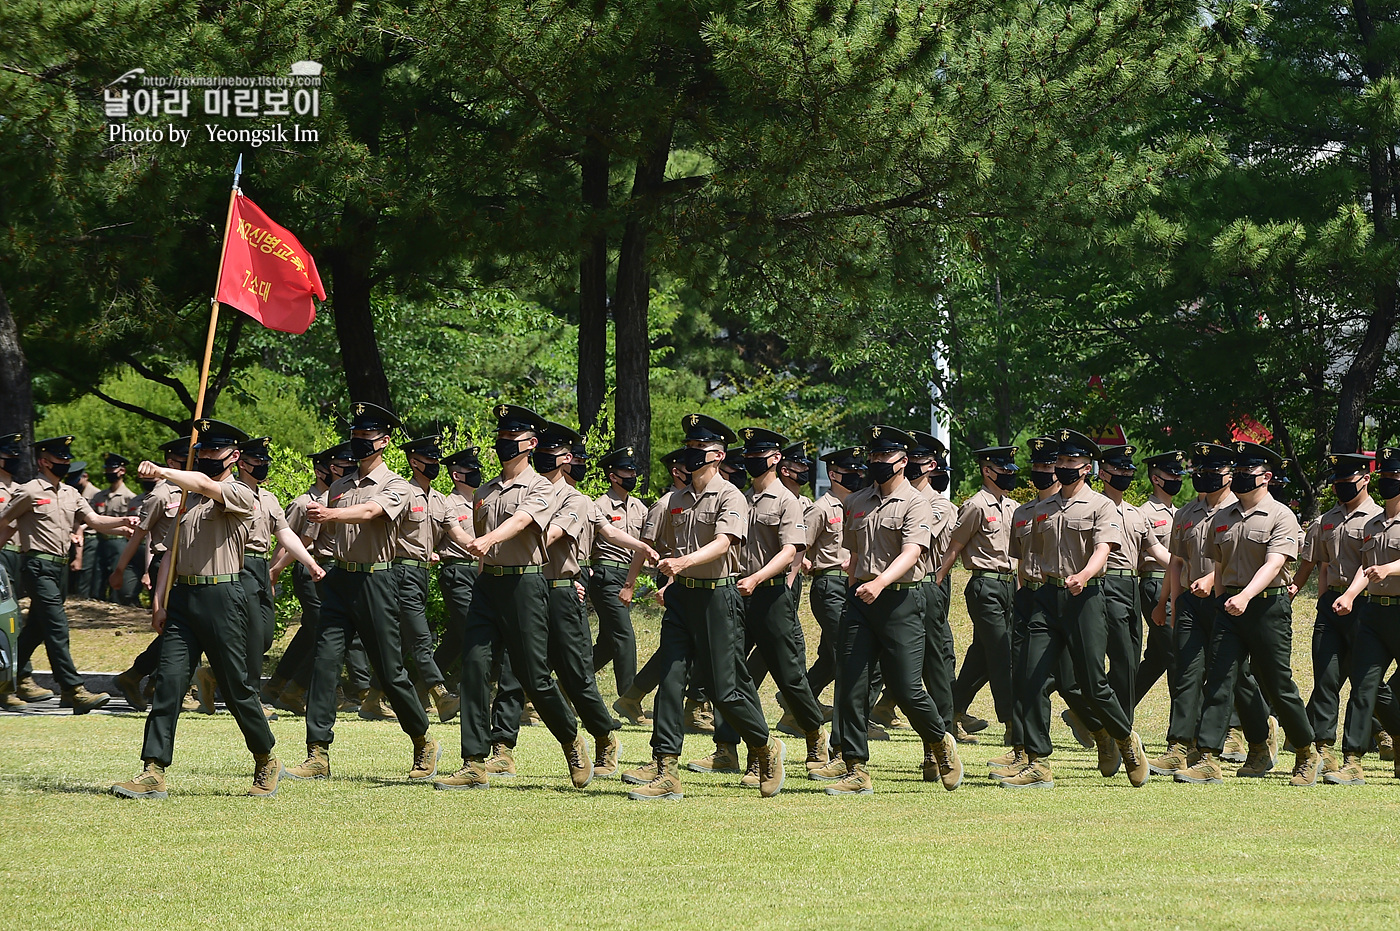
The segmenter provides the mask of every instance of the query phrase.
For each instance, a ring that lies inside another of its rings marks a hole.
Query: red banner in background
[[[274,222],[240,191],[236,196],[230,227],[227,233],[217,300],[236,308],[271,329],[297,334],[304,333],[315,318],[315,298],[325,301],[326,295],[312,256],[289,231]]]
[[[1256,443],[1261,445],[1270,443],[1274,438],[1272,432],[1248,415],[1241,415],[1234,421],[1230,423],[1231,435],[1231,441],[1242,441]]]

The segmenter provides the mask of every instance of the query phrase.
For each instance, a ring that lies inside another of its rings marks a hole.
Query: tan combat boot
[[[460,708],[460,700],[457,695],[449,692],[442,683],[430,687],[429,694],[433,701],[441,722],[446,723],[458,715]]]
[[[989,769],[989,777],[994,780],[1000,781],[1016,775],[1030,763],[1024,747],[1014,747],[1011,754],[1011,759],[1005,763],[1001,764]]]
[[[606,737],[602,739],[595,737],[595,756],[593,764],[594,778],[608,778],[617,774],[619,767],[618,759],[621,749],[619,739],[615,731],[608,733]]]
[[[576,733],[574,740],[567,744],[561,744],[569,771],[571,782],[575,788],[582,789],[590,783],[593,777],[593,767],[586,740],[581,733]]]
[[[712,735],[715,729],[713,716],[706,713],[702,703],[686,698],[684,709],[684,729],[686,733]]]
[[[1199,760],[1186,768],[1173,773],[1173,779],[1177,782],[1196,784],[1222,784],[1222,772],[1218,757],[1212,751],[1201,751]]]
[[[291,713],[301,716],[306,716],[306,690],[294,682],[290,682],[286,685],[278,696],[275,704]],[[339,699],[343,693],[338,689],[337,699]]]
[[[780,732],[795,737],[803,737],[805,734],[795,716],[789,711],[785,711],[774,728]]]
[[[963,712],[955,715],[957,725],[961,725],[965,732],[970,735],[974,735],[986,729],[989,725],[989,721],[977,717],[967,712]]]
[[[1148,781],[1150,773],[1145,750],[1139,735],[1133,730],[1126,739],[1117,742],[1117,749],[1126,774],[1132,786],[1140,787]]]
[[[1118,745],[1110,736],[1104,728],[1091,733],[1097,749],[1099,771],[1103,777],[1108,778],[1116,774],[1121,763],[1121,753]]]
[[[261,707],[267,721],[272,722],[279,720],[279,719],[276,709],[269,705],[263,704]]]
[[[92,693],[84,686],[80,685],[71,690],[64,690],[61,697],[60,707],[71,708],[74,715],[82,715],[109,704],[111,696],[106,692]]]
[[[1321,760],[1321,756],[1315,744],[1309,744],[1304,748],[1295,750],[1295,763],[1289,785],[1301,787],[1316,786]]]
[[[1052,789],[1054,785],[1051,768],[1044,758],[1028,752],[1025,766],[1018,772],[1013,775],[1006,776],[999,780],[1001,787],[1009,789]]]
[[[316,742],[307,742],[307,759],[300,764],[284,770],[283,775],[293,779],[306,780],[320,780],[329,779],[331,772],[329,757],[329,744]]]
[[[784,761],[785,757],[785,746],[782,741],[770,737],[767,746],[759,750],[759,759],[760,793],[763,798],[775,797],[782,789],[785,779]]]
[[[964,768],[956,747],[956,742],[951,735],[945,732],[944,738],[933,745],[932,752],[936,767],[937,778],[948,792],[958,788],[963,780]],[[926,767],[924,774],[924,781],[933,781]]]
[[[525,727],[538,725],[542,723],[542,719],[536,710],[532,702],[526,702],[522,710],[519,722],[520,726]]]
[[[286,680],[280,677],[272,676],[264,683],[259,687],[259,696],[261,701],[266,704],[274,704],[287,684]]]
[[[1095,743],[1092,733],[1076,713],[1069,709],[1062,711],[1060,717],[1082,748],[1087,749],[1094,747]]]
[[[662,800],[679,800],[684,797],[679,776],[678,757],[668,755],[656,758],[652,764],[657,774],[648,782],[630,791],[627,796],[631,800],[645,801]]]
[[[453,790],[484,789],[489,787],[489,781],[483,762],[479,760],[464,759],[462,767],[451,775],[438,777],[433,781],[434,790]]]
[[[1344,761],[1337,771],[1325,773],[1323,777],[1326,783],[1337,785],[1365,785],[1365,780],[1361,754],[1355,753],[1344,753]]]
[[[147,710],[148,704],[140,688],[141,675],[136,669],[130,668],[113,678],[113,684],[122,696],[135,711],[140,712]]]
[[[254,754],[255,768],[252,785],[246,794],[250,797],[261,798],[269,798],[276,795],[280,777],[284,774],[284,770],[279,760],[270,754]]]
[[[501,742],[492,743],[490,756],[484,761],[483,767],[487,776],[515,777],[516,771],[513,748]]]
[[[430,693],[428,687],[424,684],[420,682],[413,682],[415,693],[424,711],[430,713],[433,709]]]
[[[1329,773],[1335,773],[1340,769],[1340,765],[1337,759],[1333,745],[1329,743],[1323,743],[1319,742],[1317,746],[1321,759],[1319,774],[1325,776]]]
[[[351,712],[357,712],[361,706],[359,699],[350,697],[345,691],[343,687],[338,685],[335,694],[338,713]],[[300,696],[299,711],[295,712],[304,716],[306,712],[305,703],[305,690],[297,686]]]
[[[211,715],[216,713],[216,700],[217,682],[215,676],[207,665],[202,665],[197,668],[194,678],[194,684],[199,706],[198,710],[202,713]]]
[[[1272,762],[1276,767],[1279,754],[1281,733],[1281,729],[1277,717],[1271,716],[1268,719],[1268,734],[1266,740],[1266,745]]]
[[[626,696],[620,696],[612,705],[613,710],[626,722],[635,726],[651,726],[651,721],[647,716],[640,700],[630,698]]]
[[[1376,740],[1379,754],[1379,758],[1383,761],[1393,761],[1395,757],[1394,743],[1391,735],[1386,730],[1379,730],[1376,736]]]
[[[0,687],[0,708],[10,711],[17,711],[27,708],[27,703],[18,697],[7,683]]]
[[[39,686],[32,676],[26,676],[20,679],[15,689],[15,693],[23,702],[30,703],[44,701],[54,697],[55,693],[51,690]]]
[[[825,789],[826,794],[833,796],[845,796],[868,795],[873,794],[873,783],[870,777],[865,763],[861,761],[851,761],[845,765],[845,771],[839,779]]]
[[[1262,778],[1274,769],[1275,761],[1270,755],[1269,749],[1266,743],[1250,743],[1246,761],[1236,772],[1236,777],[1253,778]]]
[[[144,761],[143,771],[129,781],[112,785],[112,792],[119,797],[137,799],[164,799],[168,796],[164,767],[153,761]]]
[[[413,751],[413,764],[407,778],[411,782],[425,782],[430,780],[437,774],[437,767],[442,751],[438,742],[426,734],[412,738]]]
[[[1176,742],[1170,744],[1164,754],[1149,761],[1149,770],[1155,775],[1169,776],[1188,767],[1187,759],[1189,750],[1184,743]]]
[[[657,760],[653,759],[639,767],[622,773],[620,778],[623,783],[631,785],[645,785],[655,779],[658,775]]]
[[[891,739],[885,728],[872,721],[867,724],[867,741],[887,741]],[[969,739],[971,743],[976,743],[976,739]]]
[[[806,769],[810,771],[822,767],[829,761],[830,757],[827,735],[823,729],[819,728],[804,735],[807,750],[806,761]]]
[[[736,744],[716,744],[715,749],[711,754],[703,758],[691,761],[686,764],[686,769],[700,773],[740,773]]]
[[[739,785],[750,788],[757,788],[761,785],[760,762],[761,748],[748,747],[745,770]]]
[[[1220,757],[1223,762],[1242,763],[1247,759],[1247,747],[1238,728],[1230,728]]]
[[[847,768],[840,752],[836,752],[825,766],[808,772],[808,779],[815,781],[828,781],[842,779],[847,773]]]
[[[987,763],[989,769],[1004,768],[1015,763],[1023,752],[1024,748],[1013,745],[1004,754],[990,758]]]
[[[181,713],[190,713],[200,711],[201,707],[196,693],[196,689],[192,683],[182,700],[181,709]],[[153,681],[155,677],[151,676],[148,681]]]
[[[362,701],[358,714],[361,719],[370,720],[397,721],[397,716],[380,689],[371,688]]]
[[[870,720],[886,728],[901,728],[909,725],[901,718],[895,701],[892,694],[887,690],[870,711]]]

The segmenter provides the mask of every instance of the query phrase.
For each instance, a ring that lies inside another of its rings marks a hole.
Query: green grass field
[[[1369,756],[1369,786],[1292,789],[1286,784],[1289,755],[1272,778],[1196,788],[1157,778],[1135,791],[1121,775],[1105,781],[1057,720],[1054,791],[1011,793],[985,779],[985,759],[1001,751],[996,725],[963,751],[969,777],[953,794],[919,781],[920,744],[908,729],[873,747],[874,797],[830,799],[798,770],[777,799],[763,800],[730,778],[687,774],[682,803],[631,803],[616,778],[572,791],[557,746],[543,727],[524,728],[518,754],[519,777],[480,792],[446,793],[405,783],[410,744],[395,725],[342,718],[333,750],[334,780],[324,784],[285,782],[275,800],[242,799],[252,767],[230,715],[182,717],[168,802],[122,802],[107,787],[135,772],[144,716],[0,717],[0,835],[8,841],[0,906],[20,927],[121,929],[170,927],[551,928],[866,926],[870,927],[1392,928],[1396,919],[1400,788],[1388,765]],[[1161,683],[1140,708],[1139,725],[1151,752],[1159,752],[1168,698]],[[1305,696],[1311,686],[1306,651],[1313,602],[1299,597],[1294,665]],[[305,742],[302,720],[286,716],[272,725],[283,757],[298,760]],[[627,761],[648,757],[648,733],[628,726],[621,735]],[[447,749],[442,763],[456,765],[456,722],[432,728]],[[655,644],[655,622],[639,614],[644,656]],[[961,648],[969,634],[959,595],[953,619]],[[706,738],[690,737],[686,753],[700,757],[712,747]],[[128,634],[124,648],[139,650],[145,638]],[[611,672],[599,679],[611,697]],[[986,692],[976,710],[990,714]]]

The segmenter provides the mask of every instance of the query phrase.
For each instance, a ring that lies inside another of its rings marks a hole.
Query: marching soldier
[[[1176,670],[1171,627],[1166,624],[1165,604],[1159,615],[1156,609],[1166,587],[1166,573],[1171,562],[1161,563],[1144,550],[1140,567],[1139,595],[1146,628],[1146,645],[1135,676],[1135,706],[1139,704],[1164,673],[1167,678],[1169,695],[1176,677]],[[1174,498],[1181,490],[1187,463],[1185,452],[1176,450],[1144,458],[1152,490],[1150,496],[1140,508],[1157,543],[1165,547],[1169,544],[1175,511]]]
[[[124,605],[135,605],[137,592],[135,580],[127,580],[124,573],[118,580],[118,584],[111,584],[115,568],[128,541],[122,534],[98,534],[96,542],[96,549],[90,554],[97,572],[99,597]],[[124,481],[129,460],[115,453],[108,453],[104,459],[104,477],[108,486],[97,492],[90,501],[94,510],[103,515],[122,517],[128,516],[130,503],[137,495]]]
[[[743,466],[743,447],[739,446],[726,450],[726,457],[720,464],[720,474],[732,484],[741,491],[747,490],[749,482],[749,477]]]
[[[23,454],[22,433],[0,436],[0,510],[4,509],[17,486],[15,478]],[[0,565],[5,569],[14,595],[18,600],[20,593],[22,556],[17,542],[7,542],[0,551]],[[12,523],[8,529],[14,529]]]
[[[1302,531],[1292,511],[1268,494],[1269,477],[1281,470],[1282,458],[1260,444],[1238,441],[1234,445],[1234,465],[1231,488],[1236,498],[1211,517],[1206,553],[1215,564],[1214,586],[1226,596],[1216,622],[1197,739],[1202,758],[1194,765],[1174,774],[1176,781],[1196,783],[1221,783],[1219,756],[1224,744],[1241,663],[1248,659],[1259,684],[1295,749],[1296,757],[1290,784],[1298,786],[1316,785],[1320,758],[1307,712],[1291,672],[1292,618],[1286,564],[1298,555]]]
[[[949,792],[961,785],[963,770],[955,745],[922,682],[926,638],[924,566],[933,535],[931,506],[927,498],[911,485],[904,474],[915,439],[902,431],[878,424],[868,429],[868,473],[874,484],[849,496],[844,503],[844,540],[851,553],[848,574],[849,593],[840,625],[835,722],[839,728],[844,775],[825,789],[829,796],[870,795],[874,790],[866,765],[869,755],[866,725],[870,712],[869,676],[876,661],[881,665],[885,686],[921,738],[933,763],[924,765],[924,780],[938,779]],[[826,771],[814,770],[808,778],[826,779]]]
[[[591,567],[588,583],[589,596],[599,620],[598,638],[593,651],[593,667],[599,671],[612,662],[617,694],[623,696],[631,686],[637,671],[636,640],[631,618],[630,604],[624,603],[619,596],[626,583],[633,553],[595,534],[592,551],[589,555]],[[637,481],[638,464],[632,447],[625,447],[606,454],[598,463],[609,484],[609,490],[595,500],[595,519],[639,539],[647,514],[647,506],[632,494]]]
[[[925,621],[926,635],[923,680],[947,731],[951,729],[956,715],[953,687],[956,660],[954,640],[948,619],[951,585],[946,576],[941,583],[935,582],[935,574],[949,546],[958,514],[957,508],[941,493],[948,487],[947,451],[942,441],[925,431],[909,431],[915,445],[910,449],[906,475],[915,489],[927,498],[933,513],[930,544],[924,560]],[[924,774],[936,771],[931,748],[925,745]]]
[[[1322,566],[1326,581],[1320,578],[1317,614],[1311,639],[1314,685],[1307,707],[1322,759],[1323,780],[1340,769],[1333,748],[1337,738],[1340,689],[1354,662],[1352,656],[1357,637],[1358,613],[1336,613],[1332,606],[1349,587],[1362,568],[1362,551],[1369,521],[1382,510],[1369,495],[1371,457],[1356,453],[1333,453],[1325,459],[1330,482],[1339,503],[1313,522],[1300,553],[1300,561]],[[1384,682],[1378,682],[1378,703],[1381,708],[1393,707],[1394,699]],[[1293,577],[1296,585],[1302,569]]]
[[[394,533],[412,494],[407,482],[384,465],[383,454],[400,422],[394,414],[374,404],[359,401],[352,406],[350,456],[359,462],[357,470],[331,484],[325,504],[314,501],[307,505],[307,519],[332,536],[335,565],[326,575],[321,589],[322,609],[307,703],[307,760],[286,772],[295,779],[322,779],[330,777],[329,752],[338,705],[336,690],[348,643],[358,634],[404,732],[411,738],[415,756],[407,779],[422,783],[433,779],[442,750],[428,734],[429,719],[402,664],[402,648],[394,602],[396,593],[391,567]]]
[[[560,504],[556,489],[531,467],[529,456],[537,446],[546,421],[526,408],[503,404],[496,406],[497,436],[495,447],[503,472],[480,488],[474,500],[475,537],[458,541],[467,553],[483,560],[466,623],[462,660],[461,735],[463,766],[451,775],[437,779],[435,789],[481,789],[489,785],[485,763],[490,749],[490,666],[499,646],[503,644],[524,692],[562,747],[573,786],[583,788],[592,780],[593,768],[585,739],[578,731],[577,721],[550,672],[547,653],[549,637],[548,584],[544,576],[546,534]]]
[[[813,613],[821,632],[816,658],[807,673],[809,687],[816,698],[835,680],[835,638],[847,595],[847,564],[850,553],[844,542],[844,501],[854,492],[865,486],[864,447],[845,447],[822,456],[831,485],[830,490],[815,501],[808,529],[810,542],[806,551],[812,577],[810,600]]]
[[[823,729],[824,713],[807,684],[805,657],[798,625],[791,606],[790,570],[805,548],[807,536],[802,503],[776,474],[786,439],[771,430],[748,426],[739,431],[744,440],[745,468],[752,481],[747,533],[741,552],[737,590],[742,597],[746,652],[750,646],[762,659],[762,666],[771,670],[787,709],[806,740],[808,769],[818,768],[828,762],[828,747]],[[737,749],[740,733],[726,721],[715,728],[716,751],[709,757],[686,764],[688,769],[698,772],[739,773]],[[760,748],[751,745],[743,785],[758,785]]]
[[[985,447],[972,453],[981,468],[982,488],[962,504],[949,546],[937,571],[936,584],[942,585],[959,556],[972,575],[963,593],[973,626],[973,635],[954,686],[956,713],[954,734],[960,741],[975,742],[970,736],[987,727],[986,722],[966,714],[976,694],[984,684],[990,684],[998,720],[1009,721],[1012,699],[1011,670],[1011,638],[1013,622],[1014,577],[1009,556],[1009,527],[1017,502],[1006,494],[1017,487],[1016,447]]]
[[[1027,677],[1020,683],[1028,764],[1022,770],[1001,780],[1002,788],[1053,788],[1053,777],[1047,758],[1054,749],[1049,736],[1050,705],[1047,688],[1063,654],[1069,654],[1077,686],[1101,733],[1106,732],[1119,750],[1116,756],[1100,750],[1100,772],[1106,777],[1116,772],[1121,762],[1133,787],[1141,787],[1149,777],[1147,758],[1130,717],[1112,688],[1105,667],[1109,636],[1103,580],[1111,550],[1123,547],[1122,520],[1112,502],[1088,486],[1087,478],[1092,460],[1101,453],[1097,445],[1080,433],[1067,429],[1059,431],[1055,474],[1061,490],[1035,505],[1032,521],[1032,546],[1047,583],[1037,592],[1039,612],[1032,616],[1026,635],[1024,667]]]
[[[1182,507],[1175,515],[1169,548],[1173,558],[1168,574],[1167,589],[1159,596],[1159,613],[1170,600],[1177,670],[1176,686],[1172,694],[1166,753],[1148,763],[1154,774],[1173,775],[1197,761],[1191,757],[1205,695],[1204,689],[1213,643],[1213,632],[1220,605],[1214,562],[1208,550],[1211,532],[1219,513],[1236,501],[1229,483],[1235,456],[1230,448],[1211,443],[1196,443],[1191,448],[1192,480],[1199,499]],[[1235,689],[1235,701],[1250,749],[1237,775],[1261,777],[1273,768],[1277,753],[1277,722],[1270,718],[1268,704],[1253,677],[1243,670]]]
[[[1361,566],[1353,573],[1347,589],[1333,600],[1332,611],[1343,618],[1359,613],[1354,640],[1350,652],[1350,673],[1351,689],[1343,738],[1344,760],[1338,771],[1324,775],[1326,783],[1361,786],[1365,780],[1362,759],[1370,744],[1373,714],[1380,713],[1390,733],[1400,732],[1393,695],[1388,709],[1378,696],[1385,687],[1383,677],[1392,662],[1400,661],[1400,464],[1400,448],[1384,447],[1377,451],[1375,461],[1375,482],[1385,507],[1368,518],[1361,536]],[[1396,761],[1395,774],[1400,779],[1400,761]]]
[[[479,561],[460,546],[444,527],[440,531],[437,543],[439,555],[439,587],[442,592],[447,615],[444,631],[433,657],[439,668],[447,675],[459,667],[466,622],[477,578]],[[469,540],[475,536],[472,501],[482,481],[482,467],[477,446],[469,446],[445,458],[442,462],[448,469],[454,490],[447,498],[446,520],[454,521]]]
[[[743,609],[736,581],[749,524],[748,507],[741,492],[719,475],[719,464],[726,456],[726,446],[737,438],[732,430],[718,421],[702,414],[688,414],[681,420],[686,439],[685,470],[691,478],[688,488],[670,494],[668,512],[658,531],[657,546],[671,553],[657,567],[673,580],[666,588],[660,646],[661,680],[656,700],[652,744],[656,777],[628,794],[634,800],[677,799],[682,797],[678,763],[683,741],[683,693],[686,687],[688,657],[694,652],[693,673],[725,720],[758,758],[760,795],[768,798],[780,793],[785,777],[783,743],[770,736],[758,695],[743,659]]]
[[[232,477],[241,442],[248,440],[245,432],[226,423],[203,418],[196,422],[196,471],[164,469],[147,460],[139,466],[140,477],[166,480],[187,492],[183,510],[171,529],[166,548],[175,548],[173,559],[164,560],[154,587],[153,625],[163,636],[155,690],[141,752],[143,770],[130,781],[113,785],[115,795],[130,798],[166,798],[165,772],[173,760],[175,733],[182,701],[201,652],[208,657],[224,695],[254,760],[254,777],[247,795],[264,799],[276,794],[283,767],[272,754],[275,741],[246,672],[250,629],[246,592],[238,580],[256,512],[256,490]],[[173,584],[166,597],[166,578],[172,576]]]
[[[22,571],[31,600],[29,612],[18,642],[16,697],[25,702],[41,701],[52,697],[54,692],[39,687],[32,677],[31,657],[37,646],[44,643],[55,679],[61,690],[61,705],[81,715],[108,703],[108,693],[89,693],[77,672],[69,648],[68,618],[64,610],[65,574],[71,537],[81,524],[111,534],[129,532],[136,520],[125,516],[99,516],[77,490],[63,481],[72,460],[70,446],[73,436],[42,439],[34,444],[39,477],[13,488],[0,515],[0,547],[17,534],[23,555]]]
[[[76,536],[68,581],[70,593],[85,599],[96,599],[100,588],[97,559],[97,536],[93,528],[84,526]],[[100,489],[90,482],[86,461],[78,460],[70,464],[70,468],[63,481],[77,490],[90,506]]]

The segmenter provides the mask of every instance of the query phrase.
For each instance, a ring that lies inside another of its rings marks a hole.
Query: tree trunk
[[[651,278],[648,259],[651,195],[663,182],[671,140],[671,127],[667,126],[663,135],[638,162],[630,197],[629,214],[620,245],[614,303],[616,391],[616,443],[636,447],[639,462],[643,467],[643,491],[649,478],[651,413],[649,386],[649,360],[650,348],[648,318]]]
[[[589,228],[580,255],[579,280],[580,291],[578,345],[577,403],[580,426],[585,432],[595,424],[606,394],[606,334],[608,303],[607,274],[607,238],[602,215],[608,204],[609,163],[607,150],[595,140],[588,139],[580,162],[582,173],[582,195]]]
[[[33,476],[33,461],[30,446],[33,440],[33,416],[32,385],[28,365],[19,337],[17,325],[12,315],[2,287],[0,287],[0,435],[21,432],[26,452],[21,459],[16,479],[26,481]]]
[[[375,332],[371,302],[372,286],[371,271],[375,254],[376,216],[348,203],[342,215],[342,223],[346,233],[331,255],[332,282],[329,293],[350,399],[372,403],[394,411]]]

